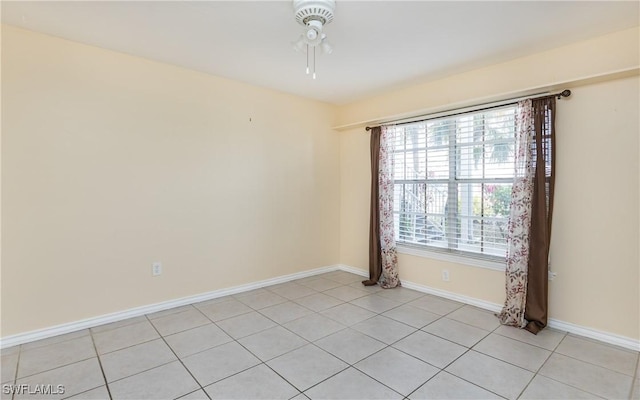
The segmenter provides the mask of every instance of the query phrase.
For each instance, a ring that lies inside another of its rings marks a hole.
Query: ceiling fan
[[[326,35],[323,31],[324,26],[333,21],[336,4],[335,0],[293,0],[294,14],[297,22],[303,27],[303,31],[298,40],[293,43],[293,47],[297,51],[306,53],[307,59],[306,74],[312,73],[313,79],[316,79],[316,49],[318,46],[323,54],[331,54],[333,50],[327,39]],[[312,54],[311,70],[310,67],[310,55]]]

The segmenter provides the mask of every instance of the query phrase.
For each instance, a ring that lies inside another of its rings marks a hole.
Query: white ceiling
[[[293,16],[291,1],[142,1],[132,2],[114,1],[100,2],[88,1],[54,2],[2,1],[2,22],[84,43],[135,55],[335,104],[343,104],[392,89],[496,63],[593,37],[639,25],[639,1],[615,2],[558,2],[524,1],[504,2],[354,1],[338,0],[335,20],[324,29],[335,49],[332,55],[318,56],[318,78],[315,82],[305,74],[305,55],[294,51],[290,44],[301,34]]]

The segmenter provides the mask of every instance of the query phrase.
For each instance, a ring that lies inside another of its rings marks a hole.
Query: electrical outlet
[[[162,274],[162,266],[160,262],[153,262],[152,265],[152,276],[158,276]]]
[[[445,269],[444,269],[442,271],[442,280],[446,282],[450,281],[450,277],[449,270]]]

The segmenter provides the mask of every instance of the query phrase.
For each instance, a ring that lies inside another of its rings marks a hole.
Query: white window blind
[[[394,155],[394,205],[396,241],[401,244],[420,247],[479,258],[504,259],[506,248],[507,224],[515,164],[514,154],[515,142],[515,104],[501,107],[387,127],[393,131]]]

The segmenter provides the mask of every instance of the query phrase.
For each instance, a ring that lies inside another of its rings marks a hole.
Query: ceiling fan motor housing
[[[297,22],[303,26],[307,26],[310,21],[319,21],[323,26],[329,23],[333,20],[336,3],[335,0],[293,0],[294,14]]]

